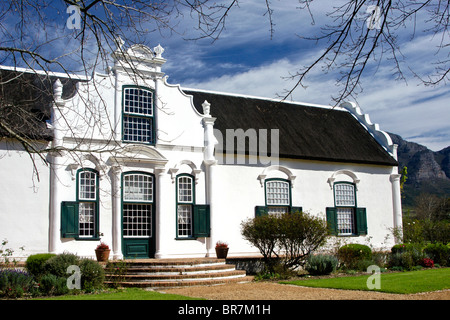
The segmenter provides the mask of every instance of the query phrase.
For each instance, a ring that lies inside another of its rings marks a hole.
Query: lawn
[[[110,290],[105,292],[92,294],[68,295],[34,299],[35,300],[203,300],[198,298],[193,298],[179,295],[171,294],[166,294],[153,291],[147,291],[142,289],[134,288],[128,288],[121,290]]]
[[[410,294],[448,289],[450,289],[450,268],[440,268],[438,269],[429,269],[417,271],[388,273],[382,273],[380,280],[380,289],[372,289],[376,291],[389,293]],[[292,281],[283,281],[282,284],[290,284],[302,286],[313,287],[341,289],[352,290],[370,290],[367,285],[367,281],[370,275],[356,276],[340,277],[321,279],[304,279]]]

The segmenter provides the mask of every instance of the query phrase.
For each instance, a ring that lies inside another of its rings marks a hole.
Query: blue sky
[[[299,10],[297,1],[272,1],[273,19],[275,31],[271,40],[268,19],[263,16],[266,10],[264,1],[253,0],[242,3],[231,11],[227,23],[227,27],[219,40],[213,43],[209,40],[187,42],[176,36],[166,38],[155,35],[150,41],[156,45],[160,43],[166,50],[163,56],[168,60],[163,69],[169,77],[169,83],[196,88],[274,98],[293,85],[293,81],[285,80],[289,75],[318,56],[324,46],[316,46],[314,42],[300,39],[299,34],[318,34],[322,25],[326,22],[326,14],[336,2],[324,1],[313,3],[312,7],[315,24],[312,24],[308,13],[304,10]],[[372,122],[379,124],[381,129],[401,135],[405,139],[420,143],[435,151],[450,146],[450,91],[448,85],[443,84],[437,87],[425,87],[409,69],[425,74],[431,69],[430,58],[434,57],[439,38],[417,32],[412,40],[409,38],[411,26],[405,26],[399,38],[405,38],[399,47],[406,59],[403,68],[407,81],[396,81],[391,66],[386,61],[370,70],[361,80],[363,91],[356,97],[356,101],[364,112],[368,113]],[[319,68],[312,73],[305,83],[307,88],[298,88],[293,95],[293,100],[326,105],[333,105],[332,96],[336,96],[338,89],[335,84],[337,72],[325,73]],[[191,32],[187,24],[185,32]]]
[[[275,98],[293,86],[294,82],[285,79],[300,67],[311,63],[325,49],[324,45],[300,38],[299,35],[317,35],[324,24],[330,21],[326,14],[342,0],[312,2],[311,8],[314,19],[314,24],[307,10],[300,10],[298,0],[270,1],[273,11],[274,33],[271,37],[265,2],[260,0],[247,0],[239,2],[239,7],[232,8],[227,18],[226,27],[217,41],[213,42],[209,38],[190,42],[183,39],[199,36],[195,31],[196,22],[186,14],[177,20],[179,34],[152,32],[143,40],[152,47],[160,44],[165,50],[163,56],[167,61],[163,68],[170,84],[179,84],[184,87],[210,90],[264,97]],[[442,84],[436,87],[426,87],[415,77],[411,70],[424,75],[433,68],[430,62],[436,55],[436,47],[440,40],[439,35],[434,37],[419,31],[410,39],[412,25],[407,24],[399,30],[400,48],[405,59],[402,65],[407,81],[397,81],[390,65],[385,56],[380,64],[370,65],[360,82],[364,90],[355,98],[364,113],[368,113],[372,122],[379,124],[382,130],[399,134],[405,139],[422,144],[435,151],[450,146],[450,92],[448,85]],[[45,18],[49,24],[45,30],[39,30],[39,24],[23,26],[28,36],[43,39],[54,38],[47,47],[43,46],[40,50],[53,52],[56,57],[77,50],[76,42],[67,39],[74,30],[68,30],[65,24],[69,14],[55,1],[55,7],[47,9]],[[314,104],[334,105],[332,97],[337,95],[336,79],[339,69],[326,73],[319,67],[313,71],[305,81],[306,88],[299,87],[292,95],[292,100]],[[18,17],[2,16],[2,24],[12,31]],[[423,17],[419,15],[416,21],[417,31],[422,25]],[[449,51],[437,53],[447,59]],[[61,59],[72,59],[70,53]],[[360,16],[362,24],[368,17]],[[91,48],[95,53],[95,45],[88,43]],[[126,45],[134,44],[129,38]],[[449,34],[444,34],[447,42]]]

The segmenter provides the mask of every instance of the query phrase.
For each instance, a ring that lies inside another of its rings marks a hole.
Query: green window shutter
[[[255,217],[260,217],[268,214],[266,206],[256,206],[255,209]]]
[[[291,207],[291,213],[301,213],[302,211],[302,207]]]
[[[71,238],[78,237],[78,229],[79,219],[78,202],[61,202],[61,238]]]
[[[194,231],[193,236],[196,237],[209,237],[210,235],[210,206],[208,205],[194,205],[193,208],[193,222],[194,226],[193,229]]]
[[[326,217],[330,233],[330,234],[335,235],[337,235],[337,217],[336,208],[334,207],[327,207],[326,210]]]
[[[366,208],[356,208],[356,233],[359,235],[367,235],[367,219]]]

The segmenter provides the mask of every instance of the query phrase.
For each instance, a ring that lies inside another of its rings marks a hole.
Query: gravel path
[[[160,291],[166,293],[177,294],[186,296],[204,298],[210,300],[450,300],[450,290],[439,291],[435,292],[403,295],[404,294],[391,294],[376,292],[365,291],[343,290],[315,288],[302,287],[293,285],[287,285],[269,282],[249,282],[245,283],[235,283],[215,286],[193,287],[167,289]]]

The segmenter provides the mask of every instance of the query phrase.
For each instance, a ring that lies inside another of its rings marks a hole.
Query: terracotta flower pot
[[[101,262],[108,261],[110,252],[110,249],[96,249],[95,251],[96,253],[97,261]]]
[[[216,247],[215,249],[217,258],[221,259],[225,259],[227,256],[229,248],[227,247]]]

